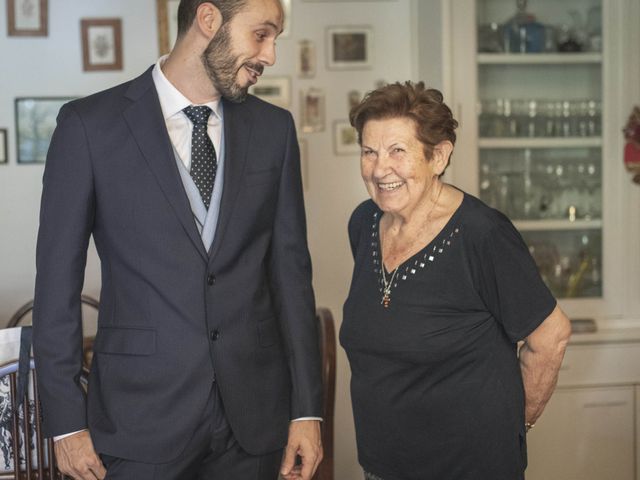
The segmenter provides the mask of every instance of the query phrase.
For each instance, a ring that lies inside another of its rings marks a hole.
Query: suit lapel
[[[152,171],[159,185],[190,239],[205,261],[207,260],[207,254],[194,221],[190,205],[175,162],[175,157],[153,81],[150,68],[144,74],[133,81],[126,95],[133,102],[123,113],[131,131],[149,167]]]
[[[224,160],[225,164],[224,182],[219,215],[215,238],[210,250],[210,260],[214,257],[219,249],[237,197],[242,185],[251,137],[252,121],[250,113],[245,103],[233,103],[223,99],[224,120],[225,156]]]

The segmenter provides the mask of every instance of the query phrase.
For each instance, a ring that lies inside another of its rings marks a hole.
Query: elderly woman
[[[553,391],[570,332],[570,323],[541,279],[526,246],[509,219],[472,196],[441,180],[455,144],[457,123],[439,91],[408,82],[388,85],[372,92],[350,112],[351,123],[357,131],[361,148],[361,174],[371,199],[358,206],[349,221],[349,233],[355,264],[351,287],[345,305],[340,337],[352,369],[351,389],[359,456],[366,478],[389,480],[522,480],[526,466],[526,434],[538,418]]]

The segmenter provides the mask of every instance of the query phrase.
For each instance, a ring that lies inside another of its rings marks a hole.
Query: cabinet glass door
[[[509,216],[524,237],[545,281],[558,298],[601,297],[603,293],[602,256],[602,140],[603,82],[601,0],[595,0],[476,0],[477,50],[477,111],[479,160],[478,191],[481,199]]]

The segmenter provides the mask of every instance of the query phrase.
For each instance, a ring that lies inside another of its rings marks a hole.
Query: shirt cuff
[[[57,436],[54,436],[53,438],[54,442],[58,442],[57,441],[70,436],[87,430],[88,429],[83,429],[81,430],[80,430]]]
[[[291,422],[303,421],[312,420],[323,422],[322,421],[324,420],[320,417],[302,417],[291,420]]]

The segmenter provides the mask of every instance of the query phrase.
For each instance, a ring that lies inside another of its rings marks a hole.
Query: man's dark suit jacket
[[[181,180],[150,70],[135,80],[66,105],[61,110],[46,162],[37,251],[37,273],[34,315],[34,348],[46,435],[54,436],[89,427],[97,452],[138,461],[157,463],[169,461],[181,453],[203,416],[215,374],[231,428],[239,444],[251,454],[261,454],[284,446],[290,419],[320,415],[321,379],[297,140],[292,115],[252,96],[240,104],[224,101],[225,177],[216,237],[209,253],[205,251]],[[82,338],[80,301],[88,242],[92,234],[100,257],[102,277],[101,304],[87,399],[80,384]]]

